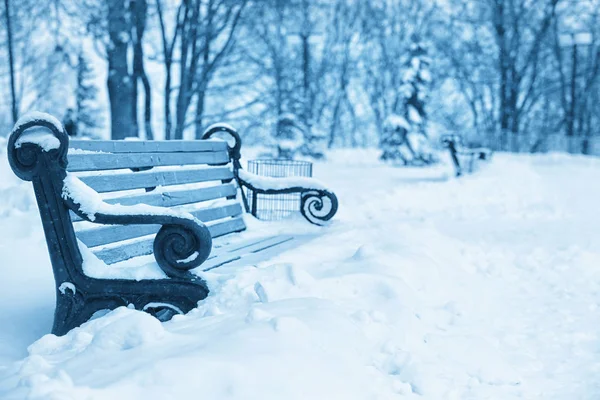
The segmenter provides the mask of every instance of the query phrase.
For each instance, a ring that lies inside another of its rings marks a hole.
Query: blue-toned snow
[[[375,151],[336,151],[327,162],[316,164],[314,176],[334,189],[340,201],[340,210],[331,226],[318,229],[299,219],[277,224],[251,221],[249,230],[321,232],[320,237],[256,265],[217,269],[205,275],[213,292],[197,310],[163,324],[144,313],[123,308],[92,321],[61,338],[50,335],[55,288],[31,185],[19,181],[9,170],[4,153],[0,157],[0,325],[0,398],[5,399],[345,399],[600,399],[600,159],[558,155],[522,156],[498,154],[476,174],[457,180],[450,178],[452,168],[414,169],[393,168],[379,164]]]

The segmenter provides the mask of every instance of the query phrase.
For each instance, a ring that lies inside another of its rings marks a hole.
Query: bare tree
[[[165,117],[167,138],[181,139],[188,124],[188,114],[194,100],[195,106],[193,122],[196,137],[200,138],[203,132],[203,119],[205,111],[206,92],[216,70],[232,49],[241,15],[247,1],[217,0],[183,0],[179,2],[172,32],[169,38],[165,9],[161,0],[157,0],[156,3],[161,32],[163,60],[166,72],[165,95]],[[171,97],[173,90],[173,79],[172,66],[175,61],[174,54],[178,54],[178,84],[175,103],[175,127],[172,133]]]
[[[243,21],[240,50],[243,56],[255,72],[257,77],[255,85],[259,95],[261,105],[259,115],[256,116],[256,123],[272,130],[271,136],[275,137],[282,127],[282,123],[290,114],[297,115],[297,93],[300,88],[298,84],[301,76],[293,46],[289,42],[290,37],[289,33],[292,22],[292,4],[283,0],[269,0],[253,4],[251,13],[247,13]]]
[[[16,123],[18,116],[18,110],[16,93],[15,70],[14,52],[13,47],[14,46],[13,39],[13,35],[11,23],[11,19],[10,4],[9,0],[4,0],[5,8],[6,31],[7,37],[7,43],[9,58],[10,81],[11,91],[11,107],[13,123]]]
[[[536,84],[539,77],[541,56],[545,40],[556,16],[556,7],[559,0],[547,0],[536,2],[534,7],[530,0],[489,0],[498,54],[497,58],[499,75],[499,125],[503,149],[508,148],[509,133],[513,139],[512,149],[517,152],[518,148],[517,136],[520,131],[523,111],[539,98],[535,97]]]
[[[11,99],[7,103],[7,113],[13,121],[21,111],[26,111],[33,108],[42,109],[58,114],[64,113],[66,107],[70,83],[67,78],[75,73],[76,54],[72,52],[75,40],[68,36],[64,30],[54,29],[59,23],[59,12],[63,17],[65,8],[61,0],[47,1],[21,0],[17,2],[5,0],[0,8],[0,16],[7,29],[6,39],[0,42],[0,48],[3,52],[2,59],[7,61],[2,67],[6,66],[6,70],[0,69],[0,73],[7,76],[6,85],[0,85],[1,98]],[[35,38],[48,32],[52,33],[48,40],[40,41]],[[53,97],[47,94],[53,92]],[[4,38],[4,28],[2,34]],[[1,91],[5,88],[6,92]]]
[[[593,99],[598,83],[598,77],[600,70],[600,48],[598,39],[600,32],[597,27],[600,18],[598,11],[591,2],[578,4],[568,9],[568,13],[561,15],[561,20],[567,20],[571,17],[576,17],[577,25],[563,22],[562,32],[558,20],[553,24],[554,42],[554,50],[559,87],[560,101],[563,117],[562,124],[565,129],[566,136],[570,139],[577,137],[581,138],[581,149],[570,148],[570,151],[580,151],[586,155],[589,151],[589,138],[592,134],[592,130],[594,115]],[[561,43],[565,37],[570,39],[570,43]]]
[[[123,0],[108,0],[107,26],[109,38],[109,43],[107,47],[108,71],[108,90],[110,102],[111,120],[111,135],[113,139],[121,139],[137,136],[137,121],[134,104],[133,81],[129,71],[128,54],[130,39],[130,24],[128,20],[128,8]]]
[[[136,127],[137,125],[138,87],[138,81],[141,80],[144,90],[144,128],[146,139],[152,140],[154,137],[151,120],[152,120],[152,93],[150,81],[146,73],[144,65],[144,60],[143,39],[146,28],[148,8],[147,0],[131,0],[130,7],[130,13],[132,20],[133,61],[132,88],[132,102],[133,112],[136,119]]]
[[[439,46],[451,71],[447,75],[456,79],[455,84],[462,93],[470,109],[475,126],[487,134],[490,144],[500,149],[521,150],[521,133],[540,126],[538,119],[549,94],[546,86],[553,81],[552,50],[552,40],[551,29],[557,17],[557,5],[560,0],[489,0],[475,3],[464,0],[453,0],[443,15],[448,22],[440,25],[446,36]]]
[[[174,60],[174,55],[175,45],[181,31],[181,22],[180,22],[184,8],[182,4],[178,6],[176,15],[174,32],[170,40],[168,37],[164,8],[162,0],[156,0],[157,16],[158,16],[161,35],[163,62],[165,70],[165,81],[163,94],[164,98],[164,115],[165,131],[164,135],[165,139],[171,139],[172,129],[171,105],[172,83],[172,68]]]
[[[455,107],[449,107],[447,103],[441,102],[439,113],[448,129],[463,132],[472,130],[476,140],[483,141],[493,138],[497,129],[498,92],[497,87],[498,77],[496,57],[494,50],[495,40],[492,30],[486,25],[487,17],[482,7],[472,7],[469,2],[460,0],[453,3],[454,8],[447,11],[440,10],[433,23],[433,38],[432,42],[439,53],[437,73],[438,79],[451,86],[450,91],[458,93],[464,102]],[[464,113],[465,107],[470,113]]]
[[[145,69],[144,40],[147,25],[148,7],[147,0],[109,0],[105,1],[91,0],[84,0],[78,5],[88,32],[101,45],[98,50],[100,55],[106,58],[108,65],[108,76],[107,85],[110,104],[111,132],[112,139],[121,139],[129,137],[137,137],[139,133],[138,115],[139,83],[141,82],[144,93],[144,105],[143,110],[144,130],[147,139],[153,139],[152,118],[152,98],[151,83]]]
[[[331,95],[327,97],[317,112],[317,120],[321,120],[325,114],[324,110],[327,103],[330,107],[327,147],[332,148],[338,135],[350,135],[350,142],[353,147],[357,146],[358,142],[355,135],[357,129],[356,116],[353,105],[349,96],[349,87],[353,74],[353,66],[355,65],[357,56],[353,52],[353,46],[358,35],[359,28],[361,7],[357,3],[344,0],[338,0],[335,5],[324,48],[322,59],[321,74],[329,73],[334,83]],[[342,119],[345,113],[349,115],[351,122],[350,129],[342,125]],[[315,91],[324,92],[319,86]]]

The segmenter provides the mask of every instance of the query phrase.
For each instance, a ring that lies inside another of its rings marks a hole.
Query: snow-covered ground
[[[561,155],[517,156],[499,154],[476,174],[456,181],[444,167],[427,170],[394,168],[381,165],[372,151],[339,151],[315,168],[315,176],[330,185],[340,199],[340,213],[318,238],[257,265],[217,269],[205,275],[213,292],[198,309],[163,324],[143,313],[123,308],[90,322],[61,338],[46,334],[51,326],[54,291],[52,273],[30,185],[19,182],[8,168],[5,155],[0,155],[0,398],[13,399],[395,399],[600,399],[600,192],[600,159]],[[315,228],[300,220],[284,224],[251,222],[251,229],[286,229],[314,232]]]

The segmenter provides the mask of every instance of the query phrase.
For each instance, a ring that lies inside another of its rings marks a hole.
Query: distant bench
[[[475,148],[464,147],[462,137],[458,135],[445,135],[441,137],[441,144],[448,149],[454,166],[457,177],[462,175],[466,172],[471,173],[475,170],[477,166],[476,164],[481,161],[489,161],[492,156],[492,150],[483,147]]]
[[[300,212],[313,224],[324,224],[338,211],[336,195],[311,178],[293,178],[289,180],[257,177],[241,169],[240,159],[241,139],[234,129],[225,125],[212,126],[201,141],[72,141],[69,145],[69,139],[60,123],[48,114],[35,113],[17,122],[8,142],[8,158],[13,171],[23,180],[32,181],[44,229],[56,284],[56,309],[52,332],[60,336],[86,321],[99,311],[124,306],[131,306],[150,313],[164,322],[176,314],[187,313],[209,294],[209,290],[205,282],[193,273],[192,269],[207,270],[291,241],[293,236],[274,236],[257,238],[224,245],[213,251],[213,239],[247,229],[241,215],[249,208],[240,186],[246,186],[259,193],[301,193]],[[108,265],[142,259],[152,254],[166,277],[140,280],[88,276],[84,271],[88,263],[97,262],[96,257]],[[209,138],[218,133],[229,135],[234,144],[230,147],[226,141]],[[80,248],[78,240],[86,246]]]

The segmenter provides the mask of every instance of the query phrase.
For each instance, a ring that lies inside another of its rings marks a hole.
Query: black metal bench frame
[[[189,270],[199,266],[208,258],[212,247],[212,238],[206,226],[192,216],[188,217],[174,214],[168,209],[151,215],[137,211],[135,206],[129,206],[132,213],[124,214],[95,213],[93,220],[81,208],[81,204],[66,191],[64,182],[67,174],[69,139],[66,133],[50,120],[38,116],[16,124],[8,142],[8,160],[15,174],[23,180],[32,182],[43,226],[54,275],[56,290],[56,306],[52,334],[62,335],[90,319],[94,314],[102,310],[111,310],[121,306],[128,306],[148,312],[162,321],[168,320],[174,315],[188,312],[197,306],[198,302],[206,298],[209,290],[205,282]],[[99,224],[158,224],[162,226],[154,239],[154,258],[169,279],[147,279],[138,281],[122,279],[100,279],[87,276],[83,270],[83,261],[70,215],[70,210],[84,220]],[[303,204],[312,204],[300,210],[311,223],[327,222],[336,213],[338,203],[335,194],[326,190],[317,190],[298,187],[261,191],[265,193],[301,193]],[[234,139],[234,146],[228,146],[235,177],[240,186],[248,184],[239,178],[241,141],[238,133],[226,126],[217,126],[204,134],[204,138],[209,138],[219,132],[224,132]],[[16,146],[18,140],[26,130],[35,127],[45,127],[61,144],[56,148],[45,149],[37,143],[25,141]],[[324,197],[329,199],[332,208],[329,212],[310,215],[315,210],[322,210]],[[243,205],[248,209],[246,198]]]
[[[487,148],[468,148],[463,145],[462,137],[458,135],[443,135],[440,140],[443,146],[448,149],[455,169],[456,178],[462,176],[465,172],[472,173],[475,167],[475,162],[480,161],[490,161],[493,152]],[[466,167],[460,160],[461,157],[466,157],[468,161]]]

